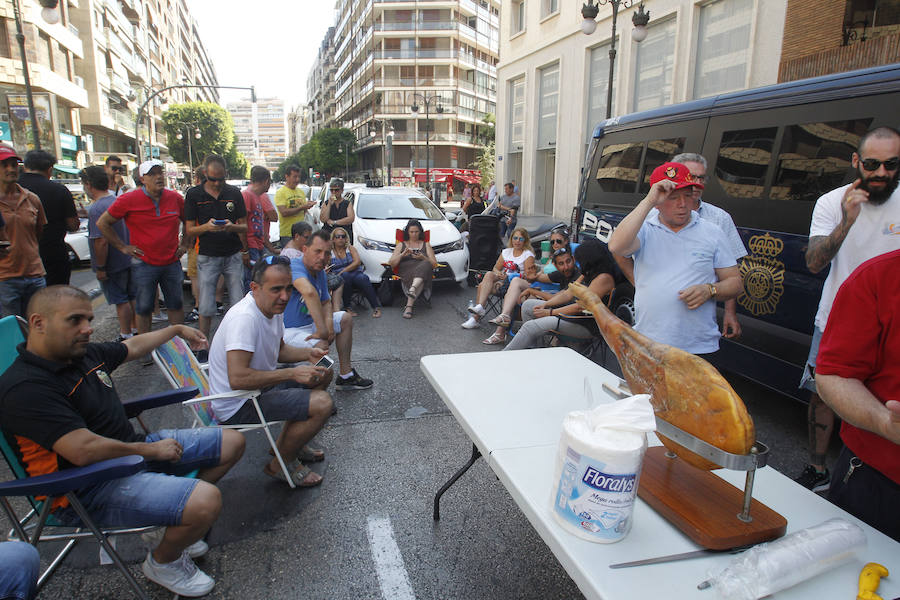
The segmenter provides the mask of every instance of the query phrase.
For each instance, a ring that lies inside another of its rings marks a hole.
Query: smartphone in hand
[[[314,366],[319,367],[323,367],[327,369],[332,367],[334,364],[334,360],[329,357],[328,355],[324,355]]]
[[[226,219],[216,219],[213,221],[216,226],[224,226],[228,224],[228,220]]]

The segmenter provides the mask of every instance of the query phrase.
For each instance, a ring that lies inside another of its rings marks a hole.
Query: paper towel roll
[[[644,394],[601,406],[588,411],[574,411],[565,417],[558,449],[557,462],[554,480],[556,487],[552,500],[551,511],[562,527],[577,536],[594,542],[607,543],[619,541],[630,531],[634,499],[637,492],[642,459],[647,447],[646,432],[655,430],[655,419],[648,395]]]

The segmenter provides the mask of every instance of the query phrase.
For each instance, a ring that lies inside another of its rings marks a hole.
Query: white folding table
[[[527,518],[587,598],[667,598],[715,600],[714,590],[698,591],[697,585],[732,559],[730,554],[717,554],[697,559],[613,570],[608,565],[701,549],[638,498],[635,502],[633,528],[626,538],[615,544],[592,543],[575,536],[562,528],[551,514],[550,504],[555,485],[553,478],[562,420],[568,412],[587,408],[585,381],[600,402],[615,401],[601,386],[605,382],[615,388],[618,377],[566,347],[515,351],[423,356],[421,369],[474,444],[471,460],[440,490],[441,494],[482,455]],[[888,600],[900,596],[900,545],[769,467],[757,470],[753,496],[788,519],[787,534],[837,516],[858,524],[866,533],[868,545],[858,559],[775,595],[779,599],[855,599],[859,572],[865,562],[881,562],[893,575],[882,581],[879,594]],[[743,485],[744,473],[722,470],[715,472],[740,489]],[[435,518],[438,518],[438,497],[435,501]]]

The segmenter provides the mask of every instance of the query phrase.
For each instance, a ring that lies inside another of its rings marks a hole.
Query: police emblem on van
[[[751,253],[741,261],[740,271],[743,282],[743,290],[738,297],[737,302],[755,316],[775,313],[779,302],[784,292],[784,278],[785,270],[784,263],[776,258],[783,252],[784,244],[783,240],[767,234],[751,237],[748,245]]]

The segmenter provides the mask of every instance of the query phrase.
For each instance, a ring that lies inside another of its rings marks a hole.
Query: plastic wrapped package
[[[719,598],[730,600],[755,600],[788,588],[851,560],[857,551],[866,546],[866,538],[862,528],[845,520],[836,518],[796,532],[774,541],[760,544],[733,559],[723,571],[706,581],[716,590]]]

